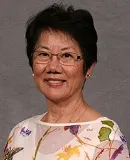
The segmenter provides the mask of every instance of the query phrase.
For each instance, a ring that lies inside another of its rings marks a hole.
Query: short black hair
[[[57,4],[55,3],[41,11],[34,16],[28,20],[27,24],[26,37],[26,49],[28,60],[29,58],[29,63],[32,69],[33,63],[33,54],[35,46],[42,32],[49,30],[60,31],[70,36],[75,40],[77,41],[82,52],[83,59],[84,61],[84,65],[83,69],[84,73],[86,73],[93,63],[97,62],[97,33],[94,26],[93,18],[89,11],[83,9],[79,9],[75,10],[73,6],[66,7],[66,6],[62,4]]]

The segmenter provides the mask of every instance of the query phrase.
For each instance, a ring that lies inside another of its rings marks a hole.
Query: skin
[[[51,61],[49,63],[45,64],[42,63],[36,58],[33,59],[33,64],[34,80],[36,84],[36,85],[42,94],[45,95],[47,103],[47,108],[48,112],[46,113],[42,119],[42,121],[50,122],[53,123],[57,122],[58,123],[75,122],[80,121],[78,122],[93,120],[99,118],[101,115],[95,111],[89,106],[85,102],[83,98],[82,89],[85,80],[91,73],[93,68],[93,64],[91,67],[84,76],[83,69],[83,60],[77,61],[76,61],[74,66],[66,66],[62,64],[59,63],[59,61],[56,56],[53,56]],[[77,55],[81,55],[81,51],[79,46],[77,42],[69,36],[59,31],[57,32],[50,30],[51,31],[46,31],[40,35],[39,39],[35,47],[36,52],[37,51],[42,51],[56,55],[59,53],[63,53],[68,52],[76,53]],[[60,82],[56,84],[54,83],[50,83],[45,80],[48,80],[48,78],[56,78],[61,79],[66,81],[64,82]]]

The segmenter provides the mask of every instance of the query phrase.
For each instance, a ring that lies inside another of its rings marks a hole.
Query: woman
[[[114,121],[104,117],[85,102],[83,97],[82,90],[85,82],[90,76],[94,66],[97,61],[97,35],[91,14],[85,10],[75,10],[71,7],[66,8],[62,5],[54,4],[39,13],[31,19],[28,23],[26,34],[27,46],[27,54],[33,73],[33,77],[37,87],[46,98],[47,106],[47,112],[41,115],[35,116],[20,123],[13,128],[10,134],[4,150],[3,160],[72,160],[126,160],[130,159],[129,156],[126,141],[118,126]]]

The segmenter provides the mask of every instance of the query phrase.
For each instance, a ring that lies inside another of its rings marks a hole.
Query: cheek
[[[68,73],[68,79],[69,77],[72,81],[73,79],[73,82],[81,81],[80,82],[84,79],[83,69],[83,65],[75,65],[74,68],[70,68],[66,69],[66,73]]]
[[[74,77],[78,79],[82,79],[84,77],[83,70],[83,64],[82,63],[76,66],[75,67],[75,71],[73,75]]]
[[[44,72],[45,68],[46,67],[42,64],[38,64],[34,63],[33,66],[33,71],[35,76],[39,76]]]

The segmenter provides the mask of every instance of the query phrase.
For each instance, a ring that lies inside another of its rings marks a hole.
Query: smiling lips
[[[49,86],[53,86],[57,87],[58,86],[62,86],[63,84],[66,80],[61,79],[57,78],[48,78],[43,80],[45,80],[45,83],[46,81]]]

